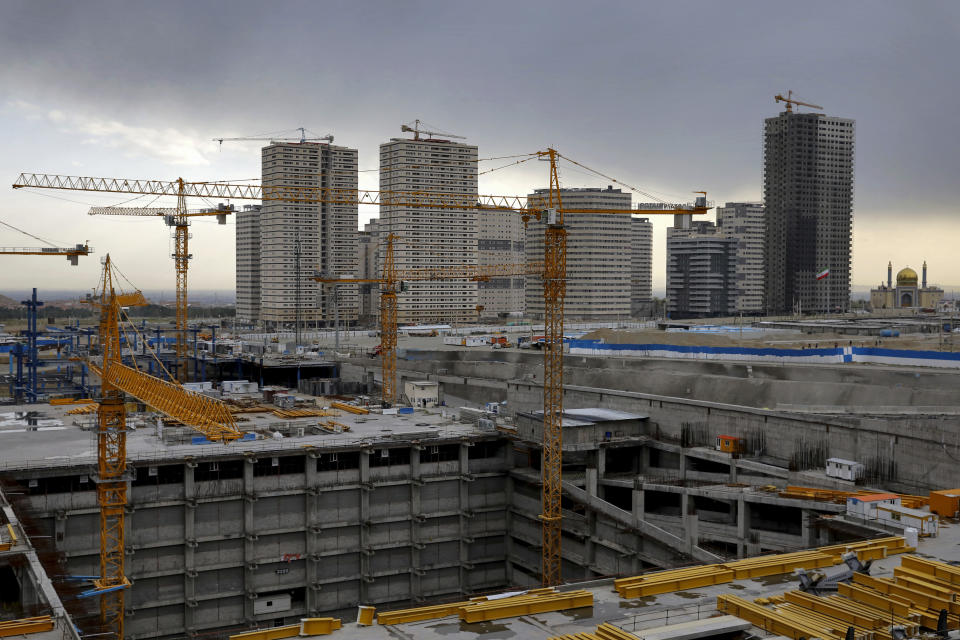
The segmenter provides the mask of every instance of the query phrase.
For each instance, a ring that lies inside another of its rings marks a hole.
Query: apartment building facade
[[[632,317],[650,317],[653,312],[652,301],[652,254],[653,226],[649,218],[643,218],[636,216],[631,216],[630,226],[631,236],[631,269],[630,312]]]
[[[735,308],[734,284],[736,279],[736,262],[737,240],[720,233],[716,225],[707,221],[692,221],[689,214],[680,214],[675,216],[674,226],[667,229],[667,311],[671,319],[698,318],[733,315]]]
[[[378,257],[379,245],[379,227],[378,220],[374,219],[364,225],[358,236],[358,279],[379,279],[382,275],[380,270]],[[359,285],[360,304],[359,309],[359,322],[363,324],[374,324],[379,317],[379,300],[380,286],[376,283]]]
[[[763,310],[763,300],[765,279],[764,256],[765,217],[763,203],[753,202],[728,202],[725,206],[717,208],[717,226],[723,234],[736,240],[736,269],[734,290],[735,302],[734,312],[752,315],[762,314]]]
[[[447,209],[412,207],[401,204],[382,205],[378,225],[380,237],[380,258],[382,262],[387,235],[393,234],[395,263],[397,270],[435,268],[456,265],[478,265],[478,212],[474,209]],[[395,138],[380,145],[380,187],[382,191],[443,193],[464,196],[475,201],[477,194],[477,146],[436,138],[420,139],[418,135],[415,139]],[[398,323],[428,323],[475,322],[478,318],[478,282],[469,280],[405,281],[405,290],[398,295]]]
[[[632,237],[631,216],[597,213],[577,214],[566,214],[564,219],[567,230],[567,282],[565,304],[565,318],[585,320],[616,320],[629,318],[631,314],[632,276],[633,255],[630,241]],[[563,188],[560,193],[564,207],[596,209],[629,209],[631,205],[631,193],[609,187],[605,188]],[[525,250],[528,262],[543,262],[545,221],[532,219],[528,222],[525,238]],[[526,317],[542,320],[544,313],[543,286],[540,277],[526,276]],[[527,198],[541,199],[548,189],[538,189]]]
[[[849,307],[853,204],[854,120],[814,113],[785,112],[765,120],[764,169],[764,200],[766,221],[764,254],[766,275],[764,306],[769,313],[835,311],[846,311]],[[816,277],[826,269],[830,276],[820,279]]]
[[[236,308],[237,320],[242,323],[256,323],[260,316],[260,223],[261,205],[247,205],[236,212],[236,266],[235,270],[236,292]]]
[[[301,326],[330,326],[338,315],[341,322],[356,322],[359,306],[358,288],[354,285],[322,287],[312,279],[317,271],[339,277],[351,277],[357,272],[357,208],[356,204],[305,203],[264,201],[255,223],[250,216],[237,226],[237,289],[247,297],[244,313],[267,328],[290,329],[299,322]],[[262,183],[266,189],[292,187],[357,189],[357,150],[344,147],[310,142],[296,143],[272,143],[262,149]],[[252,265],[255,244],[260,252],[256,270]],[[259,289],[259,310],[252,301]]]
[[[481,269],[497,267],[499,265],[524,265],[526,260],[525,245],[525,230],[521,216],[514,212],[484,211],[478,215],[478,263]],[[478,284],[478,303],[480,307],[479,318],[493,321],[522,315],[525,307],[525,293],[526,277],[518,268],[515,275],[509,275],[481,280]]]

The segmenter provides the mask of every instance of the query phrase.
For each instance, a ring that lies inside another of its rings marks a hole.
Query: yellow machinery
[[[91,368],[101,376],[101,399],[97,410],[98,502],[100,513],[100,574],[94,583],[100,593],[101,620],[105,628],[114,632],[118,640],[123,638],[123,622],[125,590],[130,584],[125,574],[124,537],[127,496],[126,457],[126,413],[123,396],[126,392],[165,414],[199,430],[210,440],[228,442],[241,437],[231,413],[223,403],[185,390],[181,385],[159,379],[123,364],[120,342],[120,319],[123,307],[146,305],[146,301],[140,291],[129,293],[118,292],[114,280],[114,270],[109,254],[105,257],[103,273],[95,297],[90,301],[100,308],[99,335],[100,363],[91,363]]]
[[[394,234],[389,234],[386,239],[384,254],[384,263],[380,278],[365,279],[359,278],[338,278],[316,277],[316,281],[325,284],[378,284],[380,288],[380,319],[382,386],[382,401],[392,404],[396,403],[399,392],[396,380],[396,352],[398,336],[397,315],[397,296],[404,281],[468,280],[485,281],[493,277],[533,274],[540,274],[536,263],[483,266],[473,265],[455,265],[439,267],[408,269],[398,271],[395,266],[394,245],[397,239]]]
[[[239,199],[304,203],[363,204],[447,210],[515,211],[526,220],[546,216],[545,249],[543,269],[545,311],[544,368],[544,428],[542,478],[542,579],[544,586],[561,583],[561,511],[563,319],[567,272],[565,214],[614,214],[631,215],[702,214],[709,211],[705,197],[694,206],[679,205],[649,210],[563,208],[557,164],[561,158],[605,178],[609,178],[548,148],[529,156],[549,162],[549,193],[535,199],[525,197],[427,192],[403,192],[329,188],[314,186],[269,186],[208,182],[136,180],[22,173],[14,183],[13,188],[35,188],[178,196],[178,211],[186,212],[185,197],[196,197],[224,200]],[[396,299],[400,280],[383,277],[381,301],[381,321],[386,326],[396,326]],[[396,350],[396,334],[382,336],[383,353]],[[384,274],[396,272],[391,253],[384,262]],[[385,370],[384,385],[395,379],[395,369]],[[395,354],[384,359],[385,366],[395,367]],[[396,389],[384,388],[384,397],[395,397]],[[183,249],[186,256],[186,234],[184,225]]]
[[[813,109],[822,110],[822,106],[817,105],[797,100],[792,98],[792,90],[789,90],[786,97],[781,94],[777,94],[775,97],[775,103],[784,102],[785,104],[785,112],[792,113],[793,109],[793,105],[805,106]]]

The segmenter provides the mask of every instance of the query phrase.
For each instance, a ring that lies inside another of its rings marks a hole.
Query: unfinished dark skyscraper
[[[766,213],[765,246],[766,281],[764,307],[768,313],[803,311],[847,310],[849,306],[853,185],[854,120],[811,113],[784,112],[765,121],[764,172],[764,202]],[[823,270],[829,270],[829,276],[817,280]]]

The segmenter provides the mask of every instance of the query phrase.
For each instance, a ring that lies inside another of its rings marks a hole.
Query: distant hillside
[[[4,295],[0,294],[0,308],[7,308],[20,307],[20,302]]]

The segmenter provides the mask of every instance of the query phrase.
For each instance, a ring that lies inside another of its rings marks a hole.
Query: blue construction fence
[[[875,363],[960,369],[960,353],[849,346],[830,348],[789,349],[767,348],[694,346],[659,344],[610,344],[597,340],[570,340],[569,345],[570,355],[621,356],[714,360],[791,363]]]

